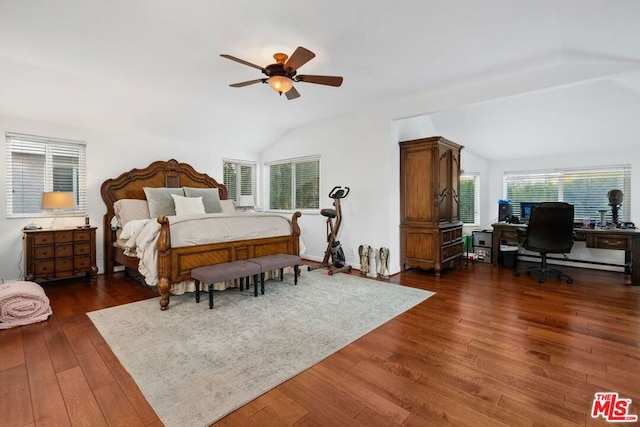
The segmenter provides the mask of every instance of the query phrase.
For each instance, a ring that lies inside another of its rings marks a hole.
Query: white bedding
[[[218,213],[214,214],[206,214],[175,216],[167,216],[171,229],[171,247],[190,246],[211,243],[288,235],[292,233],[290,220],[280,215],[261,213]],[[151,286],[157,286],[158,279],[157,264],[157,241],[161,225],[154,219],[130,220],[121,231],[119,237],[120,244],[124,242],[124,254],[130,256],[136,256],[139,260],[139,271],[145,278],[146,283]],[[178,294],[195,290],[192,281],[172,285],[171,293]]]

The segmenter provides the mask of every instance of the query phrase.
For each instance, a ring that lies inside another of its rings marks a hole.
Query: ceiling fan
[[[290,57],[283,53],[277,53],[273,55],[276,62],[265,67],[259,66],[233,56],[226,54],[221,54],[220,56],[245,65],[258,69],[268,77],[248,81],[231,84],[230,87],[242,87],[258,83],[268,83],[274,90],[280,94],[285,93],[288,100],[292,100],[301,96],[292,84],[300,82],[318,84],[337,87],[341,86],[344,78],[337,76],[307,75],[298,75],[296,70],[315,57],[314,53],[303,47],[299,46]]]

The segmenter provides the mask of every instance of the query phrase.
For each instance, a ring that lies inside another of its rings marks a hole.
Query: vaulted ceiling
[[[423,94],[440,92],[521,74],[532,75],[563,63],[591,68],[590,81],[567,82],[563,87],[495,101],[443,111],[413,111],[430,114],[437,132],[463,140],[468,149],[488,158],[527,155],[518,150],[505,151],[515,134],[542,138],[564,118],[580,133],[566,137],[597,139],[599,132],[625,132],[620,144],[625,146],[637,132],[640,97],[640,61],[640,4],[636,1],[551,0],[353,1],[326,0],[312,4],[287,0],[268,3],[246,0],[163,0],[64,0],[60,1],[0,0],[0,114],[91,128],[134,132],[170,139],[228,144],[230,140],[245,144],[247,149],[258,151],[292,128]],[[344,75],[344,84],[339,88],[297,83],[301,98],[289,101],[262,84],[232,89],[228,84],[262,77],[260,71],[219,57],[224,52],[262,66],[272,63],[274,52],[292,53],[299,44],[315,52],[317,57],[299,69],[302,74]]]

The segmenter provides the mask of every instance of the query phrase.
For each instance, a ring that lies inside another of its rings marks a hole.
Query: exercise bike
[[[335,209],[329,208],[321,209],[320,214],[326,218],[327,236],[327,248],[321,265],[317,266],[309,266],[308,271],[321,268],[328,268],[327,274],[332,275],[340,272],[349,271],[353,268],[345,263],[345,256],[340,243],[337,239],[338,232],[342,221],[341,203],[341,199],[346,198],[350,191],[350,187],[344,187],[336,186],[330,191],[328,196],[333,200],[333,205]],[[328,261],[331,257],[331,262]]]

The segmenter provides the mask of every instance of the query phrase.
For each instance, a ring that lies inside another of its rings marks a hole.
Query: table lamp
[[[51,192],[43,192],[42,196],[41,209],[54,210],[57,217],[61,210],[74,209],[76,206],[74,192],[64,192],[55,191]],[[53,228],[53,224],[57,218],[55,216],[49,228]]]
[[[254,200],[252,195],[240,195],[238,201],[238,207],[247,209],[249,208],[253,208],[254,206]]]

